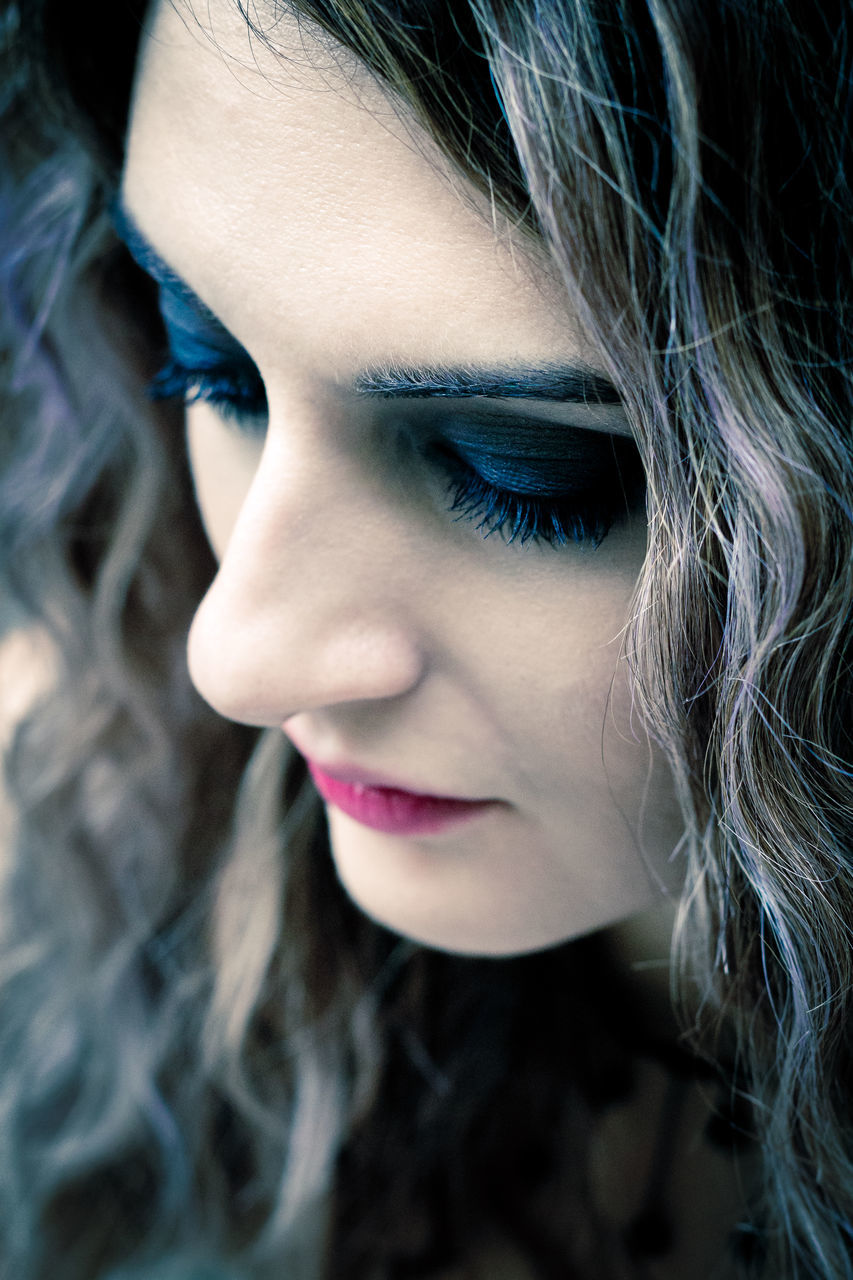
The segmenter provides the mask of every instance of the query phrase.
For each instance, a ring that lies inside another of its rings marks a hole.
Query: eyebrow
[[[539,367],[503,365],[491,368],[385,365],[367,367],[353,378],[353,388],[358,395],[395,399],[457,398],[519,399],[590,405],[621,405],[622,400],[614,384],[600,373],[581,362],[567,364],[547,364]],[[117,234],[139,266],[158,283],[194,310],[201,320],[221,334],[231,335],[216,315],[157,252],[139,228],[119,196],[111,208],[111,218]]]
[[[595,371],[581,364],[551,365],[536,368],[503,366],[491,369],[432,367],[389,367],[365,370],[355,378],[354,386],[358,392],[386,397],[413,398],[439,397],[458,398],[467,397],[536,399],[556,402],[613,405],[621,404],[621,398],[613,383]]]

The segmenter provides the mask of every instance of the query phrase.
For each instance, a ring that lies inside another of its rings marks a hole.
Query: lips
[[[324,801],[364,825],[388,834],[426,835],[438,833],[453,825],[468,821],[493,808],[496,802],[489,800],[469,800],[425,794],[382,783],[376,776],[354,767],[336,768],[333,774],[308,759],[308,768],[315,785]]]

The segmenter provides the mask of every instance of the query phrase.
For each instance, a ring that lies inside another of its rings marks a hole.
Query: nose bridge
[[[216,576],[195,617],[189,637],[190,672],[198,690],[223,716],[248,723],[277,724],[295,713],[347,702],[402,696],[421,680],[425,665],[425,644],[414,619],[412,545],[400,525],[400,513],[380,501],[367,469],[336,455],[327,465],[309,449],[302,456],[267,447],[234,526]]]

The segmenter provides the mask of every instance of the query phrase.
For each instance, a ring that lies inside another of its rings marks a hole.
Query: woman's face
[[[630,482],[630,429],[554,282],[517,234],[449,170],[429,138],[351,61],[287,17],[270,30],[277,53],[251,42],[234,0],[212,0],[203,19],[163,2],[152,13],[138,74],[123,195],[130,218],[180,284],[137,243],[137,252],[162,279],[162,299],[175,363],[166,382],[202,394],[187,410],[189,449],[201,513],[221,566],[189,633],[189,664],[197,689],[226,718],[283,729],[314,766],[326,796],[333,854],[342,883],[366,912],[404,934],[454,951],[505,954],[547,946],[649,908],[678,880],[670,855],[681,829],[668,771],[633,717],[622,638],[646,544],[641,502],[619,520],[621,488]],[[602,544],[558,540],[558,529],[615,518]],[[449,806],[424,800],[424,795],[490,803]]]

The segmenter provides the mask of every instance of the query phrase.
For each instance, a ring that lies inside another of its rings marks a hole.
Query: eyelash
[[[592,491],[576,498],[538,498],[497,488],[448,449],[436,446],[429,451],[428,458],[443,471],[450,484],[450,513],[458,513],[457,520],[476,521],[475,528],[485,539],[498,532],[506,544],[531,542],[556,547],[571,543],[598,547],[626,508],[624,503],[615,507],[612,498]],[[154,376],[148,387],[149,396],[157,401],[181,397],[186,405],[200,401],[212,404],[224,419],[244,424],[244,429],[251,434],[253,420],[260,420],[267,412],[266,394],[256,370],[236,366],[188,367],[173,358]]]
[[[216,365],[209,368],[189,368],[173,358],[151,379],[147,391],[152,400],[165,400],[179,397],[187,404],[203,401],[213,404],[224,419],[239,422],[264,417],[267,411],[266,394],[262,383],[256,371],[250,367]]]
[[[451,453],[440,450],[434,456],[449,478],[451,486],[450,512],[459,512],[457,520],[466,519],[477,522],[474,528],[486,538],[498,532],[506,544],[531,542],[557,547],[571,543],[598,547],[616,520],[617,513],[608,509],[606,502],[591,492],[578,499],[539,498],[497,488]]]

